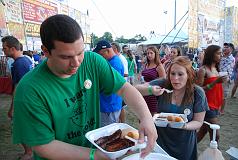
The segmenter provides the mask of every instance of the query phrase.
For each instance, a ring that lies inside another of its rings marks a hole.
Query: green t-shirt
[[[128,63],[128,68],[129,76],[134,76],[135,65],[134,60],[133,58],[131,61],[129,57],[126,58]]]
[[[24,76],[18,85],[16,91],[14,102],[13,138],[13,142],[26,144],[29,146],[35,146],[49,143],[53,140],[65,141],[64,142],[81,146],[90,147],[89,143],[85,137],[85,133],[99,127],[100,117],[100,112],[99,93],[101,91],[108,95],[116,92],[122,87],[125,82],[124,78],[115,70],[111,68],[109,63],[105,59],[93,52],[86,52],[83,61],[76,74],[68,78],[60,78],[53,74],[49,69],[45,61],[33,70]],[[91,81],[91,87],[85,87],[85,83]],[[34,159],[40,159],[42,158],[36,157]]]

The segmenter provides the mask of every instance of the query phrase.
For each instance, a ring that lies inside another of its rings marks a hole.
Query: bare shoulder
[[[205,76],[206,72],[206,70],[205,66],[201,66],[198,71],[198,75],[200,75],[201,77],[201,75]]]

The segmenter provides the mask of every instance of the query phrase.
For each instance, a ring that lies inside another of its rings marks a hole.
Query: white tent
[[[161,44],[161,42],[163,43],[167,43],[171,44],[169,43],[184,42],[188,42],[188,36],[185,32],[181,31],[180,32],[177,30],[173,30],[166,38],[166,35],[160,35],[156,37],[152,37],[152,38],[146,41],[140,43],[137,45],[148,45],[157,44]]]

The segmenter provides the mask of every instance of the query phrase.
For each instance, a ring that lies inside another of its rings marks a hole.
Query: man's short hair
[[[6,43],[6,45],[10,48],[14,47],[18,52],[21,48],[21,46],[19,40],[13,36],[6,36],[4,37],[3,37],[1,41],[3,42],[1,43]]]
[[[43,45],[47,48],[50,53],[51,49],[54,49],[54,42],[55,40],[64,42],[65,43],[72,43],[82,37],[83,39],[83,34],[81,28],[77,22],[75,20],[68,16],[66,15],[58,14],[48,18],[41,24],[40,31],[41,40]]]
[[[114,45],[117,49],[118,52],[122,51],[121,50],[119,43],[115,42],[112,42],[111,45]]]
[[[123,44],[122,49],[127,48],[128,48],[128,45],[124,45]]]
[[[228,47],[232,48],[232,49],[234,52],[235,48],[233,44],[231,43],[224,43],[224,46],[228,46]]]
[[[21,42],[20,45],[20,51],[23,51],[23,46]]]

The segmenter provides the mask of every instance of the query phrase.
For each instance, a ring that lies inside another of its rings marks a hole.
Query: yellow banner
[[[197,24],[198,10],[197,6],[198,0],[189,0],[189,11],[188,15],[189,13],[188,26],[188,33],[189,39],[188,44],[189,48],[198,48],[198,37]]]
[[[60,7],[60,14],[70,15],[69,14],[69,10],[68,6],[61,4]]]
[[[0,4],[0,28],[6,28],[6,22],[4,10],[4,6]]]
[[[22,44],[25,44],[24,28],[23,24],[16,23],[12,22],[10,22],[7,24],[10,34],[17,38]]]
[[[25,23],[25,28],[26,36],[31,37],[40,37],[40,25],[39,24],[29,23]]]

